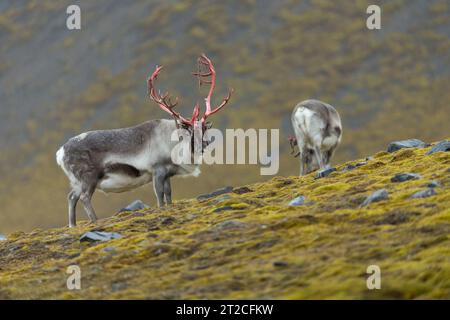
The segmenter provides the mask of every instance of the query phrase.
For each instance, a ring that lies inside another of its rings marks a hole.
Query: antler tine
[[[199,80],[199,85],[205,84],[209,84],[210,86],[209,92],[205,100],[206,109],[205,113],[202,118],[202,122],[205,122],[207,117],[217,112],[225,106],[231,97],[233,90],[231,89],[228,94],[226,98],[224,99],[220,105],[213,109],[211,107],[211,99],[213,92],[215,88],[216,80],[216,72],[214,66],[212,62],[205,54],[201,54],[197,61],[198,61],[198,72],[193,73],[193,75],[197,76]],[[202,65],[207,67],[209,69],[206,71],[202,71],[201,68]],[[203,79],[209,77],[211,79]]]
[[[181,114],[173,110],[178,103],[178,98],[176,98],[175,103],[172,102],[168,92],[166,92],[162,97],[161,94],[156,92],[154,83],[163,67],[158,65],[155,70],[152,74],[147,81],[148,89],[148,94],[150,98],[158,104],[160,108],[173,116],[174,118],[179,120],[185,124],[191,124],[190,121],[181,116]]]

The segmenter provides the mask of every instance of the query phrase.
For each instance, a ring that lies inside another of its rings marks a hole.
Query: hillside
[[[0,241],[0,299],[24,298],[101,299],[119,298],[136,299],[205,299],[272,298],[276,299],[347,298],[369,299],[378,298],[450,298],[450,152],[438,152],[427,156],[428,148],[402,149],[393,153],[379,152],[368,160],[361,159],[339,165],[336,171],[324,178],[315,179],[315,172],[303,177],[276,177],[268,181],[234,188],[233,192],[203,200],[193,199],[178,201],[172,206],[162,209],[153,208],[135,212],[123,212],[102,220],[95,226],[82,222],[74,229],[64,228],[34,231],[30,233],[16,232],[8,235],[8,241]],[[74,264],[80,266],[82,274],[82,291],[66,290],[66,267]],[[379,265],[382,273],[382,289],[369,291],[366,287],[366,267],[373,264]],[[119,233],[122,237],[104,242],[79,242],[82,234],[94,230]],[[388,199],[360,207],[365,198],[374,191],[383,188],[389,193]],[[410,199],[411,195],[426,189],[433,180],[436,194],[426,198]],[[391,182],[392,177],[400,173],[417,173],[421,178],[402,182]],[[289,202],[301,194],[307,199],[301,206],[288,206]]]
[[[160,79],[161,88],[181,97],[180,112],[190,114],[194,104],[205,95],[190,73],[195,67],[195,59],[203,51],[214,60],[218,74],[216,100],[224,95],[231,86],[236,91],[227,107],[211,119],[216,128],[280,128],[280,176],[296,175],[298,168],[296,160],[291,158],[285,138],[291,133],[290,115],[296,103],[314,97],[334,105],[343,119],[343,141],[336,155],[336,163],[364,157],[381,149],[390,141],[414,136],[425,141],[435,141],[447,137],[450,118],[448,110],[450,74],[450,3],[446,0],[333,1],[321,0],[168,1],[152,0],[121,1],[101,0],[94,1],[2,0],[0,4],[0,202],[0,233],[61,226],[66,220],[67,179],[55,163],[54,152],[70,137],[89,130],[131,126],[148,120],[167,116],[146,98],[145,79],[158,63],[166,67]],[[199,179],[174,180],[174,197],[179,200],[226,185],[242,185],[260,181],[259,166],[213,166],[204,168]],[[110,196],[96,195],[95,202],[99,215],[104,217],[138,197],[153,205],[156,201],[149,186],[132,193]],[[79,2],[82,13],[82,31],[68,31],[65,24],[67,5]],[[382,5],[382,30],[370,32],[366,27],[366,10],[369,3]]]

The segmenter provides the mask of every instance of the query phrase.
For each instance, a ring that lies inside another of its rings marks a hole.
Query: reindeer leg
[[[172,203],[171,192],[171,188],[170,177],[166,177],[165,181],[164,182],[164,191],[165,201],[167,205],[173,204]]]
[[[163,207],[164,205],[164,183],[166,175],[166,171],[162,168],[160,168],[155,170],[153,177],[153,185],[155,194],[157,198],[158,206],[159,207]]]
[[[305,173],[305,165],[306,163],[305,154],[304,152],[300,152],[300,176],[303,176]]]
[[[80,199],[84,207],[86,213],[92,223],[94,223],[97,221],[97,217],[95,213],[95,211],[91,203],[91,201],[93,194],[95,190],[95,185],[97,184],[93,184],[88,187],[84,188],[80,196]]]
[[[68,195],[69,218],[69,227],[73,227],[76,226],[76,206],[78,201],[80,197],[80,194],[74,190],[71,190]]]
[[[324,166],[322,158],[322,154],[319,148],[320,147],[315,146],[314,149],[314,154],[315,156],[320,169],[324,169]]]

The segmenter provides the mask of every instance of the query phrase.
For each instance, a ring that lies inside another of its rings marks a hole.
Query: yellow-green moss
[[[203,299],[274,298],[278,299],[345,298],[375,299],[380,298],[450,298],[450,169],[450,153],[424,154],[429,149],[407,149],[392,153],[380,152],[366,164],[348,172],[340,171],[348,164],[338,165],[338,171],[326,178],[315,179],[315,173],[302,177],[276,177],[267,182],[248,185],[249,192],[242,194],[233,193],[204,201],[184,200],[166,208],[153,208],[137,212],[124,212],[100,221],[95,226],[81,220],[77,228],[38,230],[29,233],[17,232],[8,236],[8,241],[0,242],[0,298],[123,299]],[[123,238],[95,244],[81,244],[78,238],[85,232],[93,229],[120,232]],[[66,267],[72,264],[78,264],[82,271],[82,291],[66,290]],[[382,272],[382,289],[371,291],[366,288],[366,267],[372,264],[380,265]],[[421,189],[432,179],[441,183],[433,197],[411,200],[410,196]],[[389,199],[360,208],[365,197],[381,187],[389,191]],[[416,172],[423,178],[400,183],[392,183],[389,178],[400,172]],[[299,195],[306,196],[305,205],[289,206],[289,200]],[[228,210],[214,211],[225,206]]]

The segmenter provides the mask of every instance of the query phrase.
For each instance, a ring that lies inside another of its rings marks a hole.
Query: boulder
[[[441,186],[441,184],[437,181],[433,180],[426,184],[426,187],[431,188],[437,188]]]
[[[412,173],[400,173],[391,178],[391,182],[402,182],[410,180],[419,179],[422,177],[418,174]]]
[[[121,209],[119,212],[134,211],[142,210],[145,209],[149,208],[149,206],[141,201],[142,200],[137,200],[133,202],[126,207]]]
[[[415,199],[422,198],[426,198],[437,194],[435,190],[433,188],[429,188],[429,189],[419,191],[413,194],[410,198]]]
[[[318,171],[316,175],[316,179],[325,177],[329,175],[333,172],[336,171],[336,168],[332,167],[330,168],[323,169],[319,171]]]
[[[112,232],[91,231],[84,234],[80,237],[80,242],[94,242],[101,241],[99,242],[108,241],[113,239],[117,239],[122,237],[119,233],[113,232]]]
[[[379,189],[367,197],[361,205],[361,207],[364,207],[374,202],[376,202],[388,199],[389,195],[387,191],[384,189]]]
[[[304,204],[305,200],[305,198],[302,194],[301,196],[299,196],[290,201],[289,205],[292,206],[296,206]]]
[[[444,140],[434,145],[426,154],[427,155],[433,154],[437,152],[445,152],[450,151],[450,141]]]
[[[405,140],[397,141],[392,142],[388,145],[387,152],[391,153],[399,150],[403,148],[409,148],[420,147],[422,148],[427,146],[428,145],[424,142],[420,140],[416,139],[409,139]]]
[[[202,201],[202,200],[206,200],[223,194],[230,193],[233,191],[233,187],[229,186],[222,188],[207,194],[203,194],[197,197],[197,200]]]

